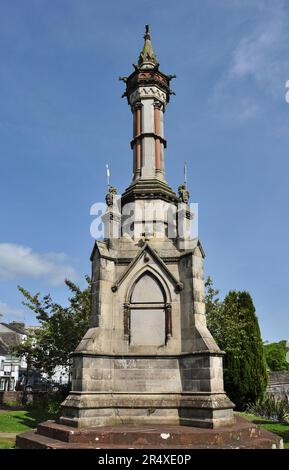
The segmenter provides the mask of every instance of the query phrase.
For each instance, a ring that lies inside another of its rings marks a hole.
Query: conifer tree
[[[224,358],[224,377],[225,389],[230,398],[239,410],[244,409],[249,403],[253,403],[264,395],[268,381],[268,377],[263,347],[260,330],[253,302],[249,293],[245,291],[230,291],[222,303],[214,297],[219,293],[213,289],[211,278],[206,282],[207,292],[207,314],[208,326],[211,332],[219,346],[226,354]]]

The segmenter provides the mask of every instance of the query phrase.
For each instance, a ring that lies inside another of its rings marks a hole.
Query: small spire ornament
[[[144,66],[150,63],[153,67],[158,65],[157,57],[152,47],[151,41],[150,26],[146,24],[145,29],[145,33],[144,37],[145,41],[143,49],[139,56],[138,65],[140,67]]]
[[[184,183],[178,187],[179,201],[188,205],[190,196],[188,189],[187,191],[187,162],[185,162],[184,165]]]

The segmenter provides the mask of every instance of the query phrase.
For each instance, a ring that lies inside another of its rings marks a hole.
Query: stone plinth
[[[76,372],[74,384],[78,391],[73,391],[64,402],[61,423],[68,424],[75,427],[129,424],[139,425],[148,424],[188,425],[211,428],[233,423],[233,405],[223,391],[222,362],[222,357],[208,355],[189,355],[181,357],[125,357],[119,358],[113,357],[107,358],[90,355],[79,355],[75,357]]]
[[[283,442],[281,438],[267,431],[260,429],[255,425],[237,416],[236,423],[231,426],[222,427],[216,430],[182,426],[168,426],[164,425],[133,427],[129,426],[105,427],[76,429],[50,421],[38,425],[37,430],[25,432],[18,435],[16,441],[16,447],[24,449],[119,449],[246,449],[262,448],[267,449],[283,449]]]

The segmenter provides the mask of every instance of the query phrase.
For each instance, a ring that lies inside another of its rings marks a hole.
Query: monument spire
[[[167,145],[164,133],[164,114],[171,95],[170,82],[174,75],[167,75],[159,70],[159,64],[151,43],[151,34],[149,25],[145,25],[144,46],[139,56],[138,65],[134,64],[134,71],[127,77],[120,78],[125,82],[126,87],[125,94],[133,116],[133,137],[131,141],[131,147],[133,151],[133,180],[123,195],[123,204],[128,200],[136,200],[141,195],[148,193],[154,198],[168,201],[177,200],[176,195],[165,181],[165,162],[164,151]]]
[[[150,26],[146,24],[145,29],[145,33],[144,37],[145,41],[143,49],[139,56],[138,65],[141,69],[142,68],[154,67],[159,64],[157,62],[157,58],[153,50],[151,42]]]

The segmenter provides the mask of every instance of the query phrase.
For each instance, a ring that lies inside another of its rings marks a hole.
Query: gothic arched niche
[[[167,316],[170,311],[167,301],[165,290],[161,282],[154,274],[149,271],[145,271],[134,283],[130,295],[129,302],[127,305],[127,321],[124,322],[127,324],[127,333],[131,345],[136,346],[160,346],[165,345],[168,338],[168,320]]]
[[[163,289],[159,282],[154,275],[149,272],[145,272],[136,282],[134,285],[131,296],[131,303],[165,303],[166,299],[165,298],[165,294]]]

